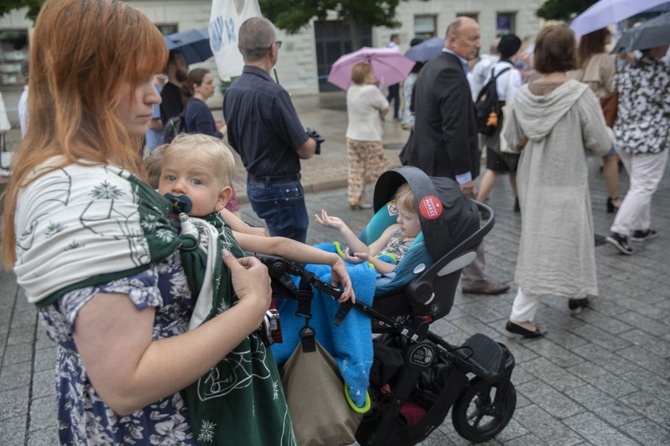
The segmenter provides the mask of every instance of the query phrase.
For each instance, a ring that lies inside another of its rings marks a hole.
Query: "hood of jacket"
[[[518,121],[525,135],[532,140],[539,140],[545,138],[554,128],[561,119],[589,88],[586,84],[573,80],[568,80],[547,95],[539,96],[532,94],[526,85],[517,92],[513,106]]]

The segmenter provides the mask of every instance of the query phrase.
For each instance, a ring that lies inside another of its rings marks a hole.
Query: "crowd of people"
[[[518,288],[506,330],[510,336],[518,334],[531,339],[547,332],[534,322],[535,315],[542,295],[565,296],[571,314],[579,313],[598,293],[595,265],[594,239],[586,155],[602,157],[602,172],[608,195],[605,211],[616,214],[607,241],[624,254],[634,254],[629,241],[643,242],[657,237],[657,231],[651,228],[651,199],[663,175],[667,161],[669,110],[668,65],[660,60],[668,51],[668,45],[642,50],[638,56],[627,54],[620,57],[625,63],[615,70],[615,56],[604,52],[612,37],[608,29],[601,29],[577,38],[566,25],[551,25],[542,29],[529,49],[528,42],[512,34],[501,35],[494,43],[489,54],[479,55],[479,26],[469,18],[459,18],[448,27],[443,53],[423,65],[412,85],[413,128],[401,156],[403,164],[417,166],[431,175],[451,177],[459,183],[464,193],[473,195],[479,170],[479,149],[486,155],[486,170],[478,184],[477,201],[486,201],[499,174],[508,173],[515,198],[514,211],[521,213],[521,235],[515,277]],[[499,103],[511,105],[493,133],[477,136],[475,108],[473,102],[491,79],[495,79]],[[488,280],[484,274],[484,255],[480,245],[476,260],[463,270],[462,288],[465,293],[496,294],[506,291],[508,287]],[[619,158],[628,174],[631,186],[622,200],[619,196]],[[618,99],[618,118],[614,119],[606,109],[613,96]],[[467,80],[471,99],[466,98]]]
[[[318,154],[323,137],[302,125],[287,91],[270,76],[282,46],[273,23],[263,17],[250,18],[240,26],[238,46],[245,63],[242,75],[227,90],[223,104],[224,121],[216,121],[206,103],[216,89],[211,72],[201,67],[190,71],[180,51],[168,51],[159,30],[139,11],[119,0],[45,0],[31,39],[30,74],[21,123],[23,137],[15,152],[11,179],[4,199],[3,262],[14,269],[29,301],[35,304],[49,337],[58,343],[57,374],[60,440],[66,444],[196,444],[222,436],[231,444],[296,444],[275,358],[256,332],[272,300],[268,270],[258,259],[243,256],[246,250],[283,256],[296,262],[329,264],[334,285],[342,288],[341,302],[356,299],[345,263],[369,262],[381,273],[390,273],[396,264],[378,261],[380,253],[400,261],[421,230],[417,203],[407,185],[397,190],[398,221],[369,246],[359,240],[344,221],[323,211],[315,222],[338,230],[349,246],[343,257],[305,245],[309,222],[301,180],[301,161]],[[610,35],[603,29],[577,40],[566,24],[548,25],[537,34],[532,53],[524,52],[523,39],[508,33],[492,44],[490,56],[480,55],[480,27],[474,19],[459,16],[446,29],[444,48],[438,56],[417,65],[403,87],[403,126],[411,131],[400,160],[432,176],[452,178],[464,195],[485,202],[499,174],[509,174],[522,224],[515,278],[518,288],[505,331],[531,339],[547,333],[534,320],[542,295],[563,296],[573,314],[581,311],[598,292],[586,154],[601,157],[608,194],[606,211],[616,213],[608,241],[624,254],[634,253],[628,241],[645,242],[658,234],[651,226],[651,199],[666,169],[670,116],[670,71],[662,59],[669,47],[648,48],[617,72],[613,58],[603,52]],[[388,165],[383,146],[383,121],[393,103],[393,118],[400,121],[400,84],[384,95],[369,63],[354,65],[347,97],[348,202],[353,211],[372,208],[365,198],[365,182],[375,182]],[[494,77],[500,102],[513,106],[492,135],[478,135],[474,97]],[[473,262],[462,270],[461,288],[467,294],[498,295],[511,288],[487,277],[483,243]],[[225,139],[240,156],[247,172],[247,194],[253,210],[268,228],[252,228],[235,214],[238,209],[232,182],[234,159]],[[200,380],[214,371],[224,389],[217,398],[220,426],[212,426],[204,415],[210,406],[197,396]],[[170,118],[182,115],[186,133],[163,145],[161,131]],[[599,99],[618,93],[618,119],[608,128]],[[621,200],[618,191],[619,159],[628,173],[631,187]],[[187,246],[194,227],[196,238],[206,237],[207,253]],[[244,367],[251,384],[237,380],[236,367]],[[400,36],[393,34],[388,47],[399,50]],[[479,182],[482,150],[486,155],[486,170]],[[0,95],[0,134],[5,131],[2,99]],[[204,274],[197,265],[216,264]],[[141,147],[146,144],[150,152],[143,160]]]

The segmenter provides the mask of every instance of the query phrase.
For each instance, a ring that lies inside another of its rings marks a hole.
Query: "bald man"
[[[480,46],[480,29],[476,21],[466,17],[458,17],[447,28],[444,47],[441,54],[425,64],[416,82],[414,96],[415,128],[401,154],[403,164],[418,167],[430,176],[447,177],[456,180],[465,195],[472,196],[474,191],[474,179],[480,174],[480,155],[474,105],[469,84],[467,80],[468,62],[477,56]],[[488,280],[484,273],[484,259],[483,244],[480,244],[475,261],[464,269],[461,284],[465,293],[495,295],[507,291],[509,286]]]

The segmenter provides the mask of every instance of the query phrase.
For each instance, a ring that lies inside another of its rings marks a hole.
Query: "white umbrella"
[[[668,0],[600,0],[594,4],[573,20],[569,27],[579,36],[601,29],[624,20],[628,18],[657,6],[668,2]]]

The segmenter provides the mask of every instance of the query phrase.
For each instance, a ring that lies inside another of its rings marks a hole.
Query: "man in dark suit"
[[[457,181],[464,194],[471,197],[474,192],[474,180],[480,173],[480,155],[475,117],[475,109],[466,75],[468,70],[468,61],[476,58],[480,45],[480,32],[477,22],[467,17],[458,17],[447,28],[445,46],[442,53],[425,64],[416,82],[413,103],[415,111],[415,128],[401,154],[403,164],[418,167],[431,176],[449,177]],[[508,285],[496,283],[487,279],[484,273],[484,254],[482,243],[477,252],[477,259],[463,270],[461,286],[464,292],[476,294],[501,294],[509,289]]]

